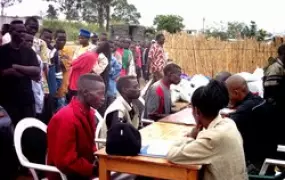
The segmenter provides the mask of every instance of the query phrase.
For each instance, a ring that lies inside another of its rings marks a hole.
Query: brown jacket
[[[223,118],[219,115],[216,119],[214,119],[206,130],[201,131],[198,135],[196,139],[188,138],[177,143],[173,145],[173,146],[168,153],[167,158],[171,161],[175,163],[182,164],[200,164],[204,165],[204,175],[203,180],[244,180],[248,179],[247,176],[245,160],[243,146],[243,142],[240,134],[235,124],[232,120],[227,118]]]

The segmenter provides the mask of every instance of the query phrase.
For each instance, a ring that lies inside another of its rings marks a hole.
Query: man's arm
[[[101,53],[98,57],[98,59],[97,63],[94,64],[96,65],[94,65],[92,70],[94,70],[92,71],[99,75],[102,74],[108,65],[109,64],[108,59],[105,55]]]
[[[33,78],[36,77],[38,77],[40,74],[40,67],[36,66],[25,66],[14,64],[12,67],[17,71],[20,73],[21,73]]]
[[[192,138],[187,138],[179,142],[178,142],[172,146],[167,155],[167,159],[172,162],[174,163],[181,164],[210,164],[211,162],[212,156],[216,154],[217,153],[217,149],[213,146],[213,143],[210,136],[204,136],[202,137],[198,137],[196,140]]]
[[[146,99],[147,99],[146,104],[146,112],[148,113],[146,117],[154,120],[158,120],[163,118],[167,116],[168,115],[163,114],[163,112],[164,104],[161,104],[161,98],[157,93],[156,89],[151,87],[148,91]]]
[[[87,159],[82,158],[77,154],[76,145],[76,140],[75,133],[76,135],[76,130],[73,124],[69,122],[65,122],[61,121],[64,122],[58,128],[62,129],[58,132],[58,137],[56,141],[56,147],[58,147],[57,152],[56,150],[55,166],[64,173],[68,174],[73,173],[79,174],[83,176],[87,176],[91,177],[93,173],[93,165],[86,160]]]
[[[128,75],[137,76],[136,71],[136,67],[134,59],[132,52],[133,51],[130,51],[129,60],[130,64],[129,62],[128,73]]]

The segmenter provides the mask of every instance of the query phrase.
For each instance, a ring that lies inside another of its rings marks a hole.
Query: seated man
[[[145,111],[144,118],[149,119],[157,120],[162,118],[170,114],[171,114],[171,102],[170,85],[173,84],[178,85],[181,79],[181,68],[177,65],[172,63],[167,65],[166,65],[164,69],[164,76],[161,80],[154,83],[149,89],[146,96]]]
[[[132,105],[132,101],[138,99],[140,95],[140,88],[136,77],[134,76],[125,76],[120,78],[117,82],[117,89],[120,94],[107,109],[104,116],[104,122],[101,123],[102,128],[100,131],[100,138],[106,138],[107,132],[107,131],[111,126],[112,124],[117,122],[120,120],[131,123],[135,128],[138,128],[140,122],[139,111],[138,107],[133,104]]]
[[[187,165],[194,164],[198,164],[203,165],[203,174],[201,179],[206,180],[243,180],[247,179],[247,175],[246,170],[242,139],[234,122],[227,118],[223,118],[219,115],[219,111],[227,105],[228,101],[228,95],[226,87],[222,83],[215,81],[211,81],[208,85],[198,88],[193,94],[192,99],[193,115],[197,124],[197,125],[188,136],[188,137],[174,144],[170,149],[167,156],[167,159],[175,163]]]
[[[263,102],[262,98],[256,95],[253,95],[249,90],[246,81],[241,76],[237,75],[233,75],[226,80],[226,85],[229,92],[230,106],[232,108],[236,109],[235,113],[230,113],[229,116],[232,120],[234,120],[243,138],[244,142],[245,155],[247,156],[250,151],[254,146],[254,142],[251,142],[252,133],[252,129],[255,128],[251,123],[252,122],[254,118],[252,109]],[[245,157],[248,159],[249,161],[249,157]]]
[[[95,164],[94,152],[96,151],[94,142],[95,128],[94,110],[91,108],[98,109],[105,101],[105,86],[103,80],[100,76],[92,74],[85,74],[80,77],[77,84],[78,94],[77,96],[73,98],[69,104],[61,109],[54,115],[49,124],[47,129],[48,155],[47,164],[50,165],[55,166],[68,177],[68,180],[72,179],[73,180],[88,180],[97,175],[98,168]],[[49,180],[55,180],[60,179],[59,175],[56,173],[50,173],[48,177]]]

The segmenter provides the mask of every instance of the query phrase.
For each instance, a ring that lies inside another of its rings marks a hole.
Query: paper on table
[[[159,157],[165,157],[167,154],[170,148],[174,142],[173,141],[159,140],[146,140],[148,141],[143,141],[142,146],[140,153],[140,155],[146,156]]]

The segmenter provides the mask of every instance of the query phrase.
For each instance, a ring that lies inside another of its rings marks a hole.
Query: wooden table
[[[179,165],[170,163],[166,159],[162,158],[156,158],[143,156],[127,157],[117,156],[113,156],[107,155],[104,148],[96,152],[99,158],[99,180],[110,180],[110,172],[113,171],[144,176],[163,179],[176,180],[198,180],[198,172],[202,166],[198,165]],[[177,140],[184,136],[188,132],[190,131],[193,126],[169,123],[156,122],[148,126],[140,131],[142,136],[143,141],[146,140]]]
[[[174,114],[172,114],[158,121],[160,122],[173,123],[177,124],[194,125],[196,124],[195,120],[192,114],[192,108],[189,107],[189,108],[184,109],[179,112],[178,112]]]
[[[178,112],[183,109],[187,107],[188,105],[189,107],[189,103],[185,102],[183,102],[179,101],[174,104],[176,105],[171,108],[173,112]]]

